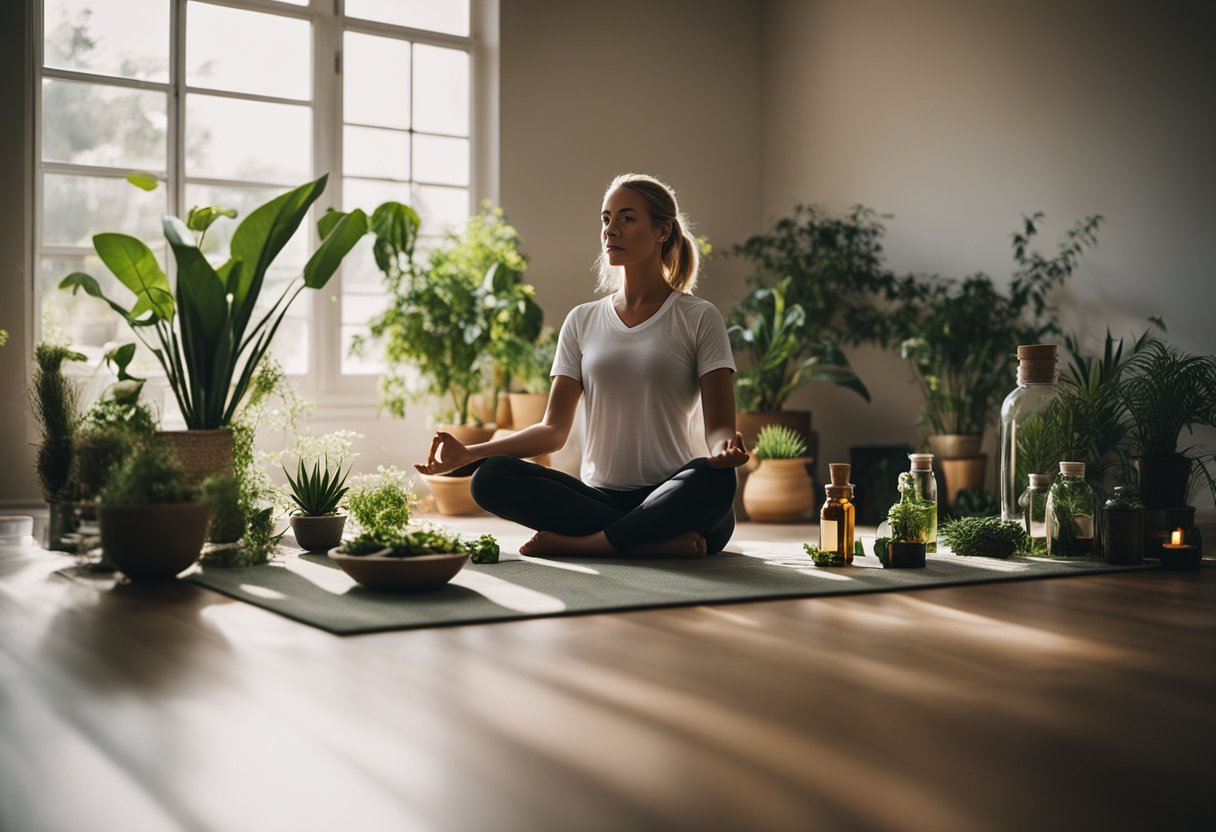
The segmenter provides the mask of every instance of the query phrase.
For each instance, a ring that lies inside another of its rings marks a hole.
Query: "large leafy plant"
[[[868,390],[848,365],[847,358],[837,346],[815,338],[803,307],[787,300],[793,280],[787,277],[772,288],[760,287],[752,290],[730,314],[728,332],[733,349],[749,358],[745,367],[735,375],[735,390],[740,412],[753,413],[779,410],[791,394],[805,383],[812,381],[827,381],[852,389],[868,401]]]
[[[211,429],[229,426],[292,301],[306,288],[324,288],[345,256],[368,230],[368,219],[360,209],[345,213],[330,211],[317,223],[320,242],[298,277],[290,282],[266,312],[255,320],[255,309],[269,268],[325,189],[327,175],[275,198],[251,212],[234,230],[228,259],[215,268],[200,251],[200,241],[212,222],[233,212],[213,207],[192,209],[186,222],[172,216],[164,217],[162,228],[176,265],[176,288],[172,287],[151,248],[139,239],[125,234],[103,233],[92,238],[98,255],[118,280],[135,294],[135,304],[129,309],[105,296],[96,278],[77,271],[63,280],[59,287],[101,298],[124,319],[162,366],[188,428]]]
[[[1186,354],[1176,347],[1154,340],[1133,356],[1121,380],[1120,389],[1131,423],[1131,433],[1137,452],[1143,455],[1171,455],[1179,452],[1178,444],[1182,431],[1197,426],[1216,427],[1216,356]]]
[[[1029,248],[1044,218],[1036,212],[1012,236],[1013,257],[1016,267],[1006,292],[998,291],[989,275],[975,274],[960,281],[933,277],[909,276],[897,281],[890,294],[893,303],[892,318],[902,339],[901,354],[909,363],[924,398],[923,422],[935,434],[980,434],[989,426],[997,406],[1011,386],[1016,364],[1015,348],[1018,344],[1037,343],[1060,330],[1049,294],[1072,274],[1086,249],[1096,244],[1096,232],[1103,218],[1095,214],[1076,223],[1061,239],[1056,254],[1049,258]]]

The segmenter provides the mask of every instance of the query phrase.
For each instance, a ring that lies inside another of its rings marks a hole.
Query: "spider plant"
[[[291,490],[291,499],[295,504],[298,515],[309,517],[327,516],[336,514],[339,504],[349,489],[345,485],[350,468],[343,472],[340,466],[331,472],[326,458],[324,466],[320,460],[315,461],[309,471],[301,458],[298,464],[297,476],[293,479],[289,471],[283,468]]]
[[[1129,360],[1128,370],[1120,386],[1125,406],[1131,421],[1131,436],[1140,455],[1167,456],[1179,453],[1178,442],[1183,429],[1191,429],[1195,426],[1216,426],[1216,356],[1187,354],[1176,348],[1159,341],[1152,341]]]

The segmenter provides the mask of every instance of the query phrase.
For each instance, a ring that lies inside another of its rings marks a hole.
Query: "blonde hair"
[[[605,197],[618,187],[625,187],[642,196],[645,201],[653,226],[671,223],[672,231],[662,243],[660,255],[664,278],[674,291],[686,294],[691,293],[697,282],[700,266],[700,254],[696,239],[690,231],[690,222],[680,211],[673,189],[655,177],[643,174],[629,173],[616,176],[605,192]],[[602,251],[595,266],[598,275],[597,288],[604,292],[616,291],[623,279],[623,267],[612,267]]]

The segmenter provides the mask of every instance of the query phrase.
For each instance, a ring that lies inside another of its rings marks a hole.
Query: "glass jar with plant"
[[[806,440],[795,431],[782,425],[773,424],[762,428],[752,451],[759,463],[744,484],[742,500],[749,519],[756,522],[798,522],[806,519],[814,509],[813,483],[807,471]]]
[[[98,511],[101,542],[106,557],[132,580],[170,579],[193,564],[201,552],[209,522],[209,505],[198,498],[198,489],[185,483],[182,469],[169,449],[157,443],[145,443],[138,446],[115,471],[100,495]]]
[[[186,222],[170,215],[163,218],[164,235],[176,264],[176,287],[172,287],[153,250],[141,240],[125,234],[105,233],[93,236],[96,253],[116,278],[136,296],[131,309],[105,296],[98,279],[79,271],[61,281],[59,288],[100,298],[125,320],[162,368],[189,431],[165,434],[187,464],[186,478],[195,484],[210,473],[232,473],[232,438],[229,428],[255,374],[294,299],[305,289],[323,289],[346,255],[368,230],[367,217],[358,209],[347,214],[329,210],[316,225],[320,242],[297,278],[289,283],[272,305],[254,320],[267,272],[325,189],[327,175],[276,197],[250,213],[233,232],[228,259],[215,267],[200,247],[209,227],[229,210],[212,207],[191,209]],[[207,436],[196,431],[219,431]]]
[[[1216,356],[1187,354],[1173,346],[1154,340],[1131,357],[1119,386],[1131,426],[1131,440],[1137,455],[1135,461],[1139,476],[1139,492],[1146,508],[1152,510],[1176,508],[1186,504],[1188,483],[1195,458],[1203,458],[1202,450],[1197,448],[1178,449],[1183,429],[1192,430],[1195,426],[1216,427]]]
[[[1102,518],[1103,557],[1106,562],[1114,564],[1139,564],[1143,560],[1146,529],[1144,506],[1136,489],[1127,485],[1114,486],[1112,496],[1103,503]]]
[[[1093,491],[1085,480],[1085,463],[1073,461],[1062,461],[1059,465],[1059,473],[1049,491],[1046,510],[1047,557],[1087,557],[1094,553],[1095,513],[1095,503]]]
[[[50,511],[46,545],[48,549],[66,551],[71,547],[70,536],[76,530],[77,522],[70,492],[73,444],[79,421],[78,404],[79,392],[63,372],[63,363],[68,360],[81,361],[86,357],[60,344],[41,342],[35,347],[35,366],[27,398],[40,433],[35,462],[37,477]]]
[[[348,489],[345,484],[350,469],[342,470],[341,465],[331,466],[327,457],[324,460],[314,460],[311,468],[306,467],[304,459],[298,460],[296,476],[293,478],[287,469],[283,468],[290,490],[290,498],[296,508],[290,522],[297,544],[307,551],[325,551],[340,544],[346,516],[337,512]]]

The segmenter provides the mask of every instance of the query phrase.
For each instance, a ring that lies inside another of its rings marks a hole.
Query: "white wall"
[[[1049,246],[1076,218],[1095,212],[1107,217],[1098,244],[1062,296],[1064,324],[1097,345],[1108,323],[1116,334],[1140,329],[1150,314],[1165,318],[1174,344],[1193,352],[1214,353],[1212,236],[1216,221],[1216,63],[1210,44],[1216,4],[1190,2],[972,2],[968,0],[792,0],[766,3],[763,15],[764,171],[763,210],[766,223],[802,200],[842,209],[859,202],[896,215],[889,225],[887,250],[892,268],[960,276],[981,270],[1004,282],[1011,271],[1008,238],[1024,212],[1046,211]],[[854,350],[854,363],[874,395],[873,405],[825,384],[803,391],[793,404],[812,407],[824,457],[844,460],[850,445],[916,439],[917,396],[899,359],[873,350]]]

